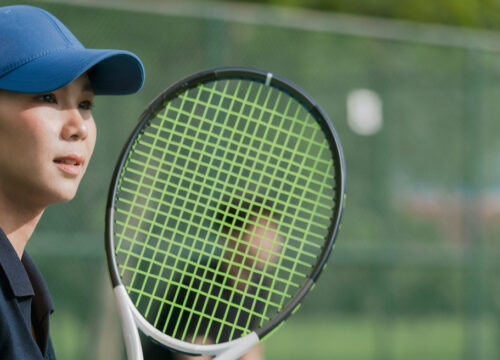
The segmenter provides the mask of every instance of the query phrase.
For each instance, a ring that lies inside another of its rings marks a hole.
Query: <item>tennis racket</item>
[[[214,356],[220,360],[238,358],[278,327],[298,306],[317,280],[331,252],[340,223],[345,191],[345,167],[343,153],[336,131],[324,111],[301,89],[285,79],[268,72],[244,68],[224,68],[197,73],[178,82],[159,95],[144,112],[124,148],[117,164],[110,188],[106,217],[106,241],[107,261],[122,321],[128,359],[143,359],[143,353],[137,328],[157,342],[182,353]]]

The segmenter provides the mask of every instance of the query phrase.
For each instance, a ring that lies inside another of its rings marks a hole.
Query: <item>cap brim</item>
[[[0,78],[0,88],[13,91],[27,93],[42,93],[56,90],[63,87],[93,67],[90,78],[95,94],[102,95],[122,95],[134,93],[141,89],[144,82],[144,68],[139,58],[132,53],[120,50],[90,49],[79,49],[69,48],[43,56],[17,68]]]

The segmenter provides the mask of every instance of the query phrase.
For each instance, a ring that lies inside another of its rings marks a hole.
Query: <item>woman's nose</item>
[[[77,109],[66,110],[64,124],[61,133],[62,138],[69,141],[84,140],[88,135],[88,128],[85,120]]]

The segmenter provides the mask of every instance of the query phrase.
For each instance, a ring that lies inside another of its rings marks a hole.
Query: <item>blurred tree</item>
[[[431,23],[496,30],[500,30],[500,0],[442,0],[438,1],[430,0],[244,0],[249,2],[302,8],[347,13],[353,14]],[[241,2],[241,0],[226,0],[224,1]]]

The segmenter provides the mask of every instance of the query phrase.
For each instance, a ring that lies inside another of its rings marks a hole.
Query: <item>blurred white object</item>
[[[373,135],[380,131],[383,125],[382,108],[382,101],[377,93],[368,89],[355,89],[348,94],[347,99],[347,113],[348,123],[351,129],[356,133],[360,135]]]

